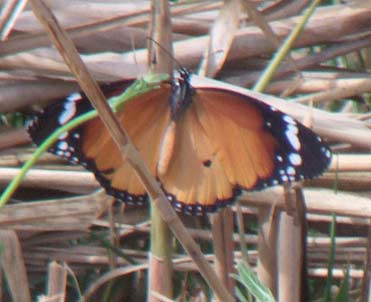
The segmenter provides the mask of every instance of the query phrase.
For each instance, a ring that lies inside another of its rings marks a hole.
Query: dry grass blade
[[[338,190],[354,192],[354,194],[362,196],[362,192],[370,190],[371,186],[370,184],[371,178],[371,173],[369,172],[356,171],[350,172],[341,172],[336,170],[332,173],[326,173],[318,180],[309,180],[304,183],[315,186],[319,186],[331,189],[335,188]]]
[[[278,291],[278,301],[300,301],[300,296],[303,290],[301,285],[302,275],[301,277],[302,255],[303,248],[300,243],[302,234],[300,225],[294,224],[294,217],[289,215],[285,212],[280,212],[279,225],[279,231],[277,255],[278,277],[279,290]],[[290,256],[288,258],[288,252]]]
[[[20,14],[27,3],[27,0],[11,0],[3,4],[3,8],[1,9],[0,20],[0,40],[5,40],[12,29],[13,25],[19,14]]]
[[[371,171],[371,159],[369,154],[334,154],[333,157],[332,161],[329,168],[329,171],[336,172],[346,172],[355,171],[359,172],[364,171]]]
[[[368,228],[368,238],[366,248],[366,260],[364,263],[364,276],[363,280],[361,298],[362,296],[362,301],[369,301],[370,290],[371,274],[371,228],[369,225]]]
[[[201,62],[201,66],[198,73],[203,76],[214,77],[221,68],[228,54],[234,38],[235,34],[239,27],[241,11],[241,0],[226,0],[223,6],[219,12],[219,14],[210,31],[208,46],[203,56],[203,61]]]
[[[90,285],[86,292],[84,294],[84,298],[87,300],[103,285],[108,282],[114,279],[124,275],[131,274],[138,271],[147,269],[149,265],[145,264],[143,265],[131,266],[114,269],[100,277],[97,281]]]
[[[294,15],[299,14],[303,11],[302,10],[310,4],[310,0],[295,0],[293,1],[279,1],[274,3],[264,10],[265,14],[267,14],[267,15],[270,20],[283,18]]]
[[[258,208],[258,219],[259,227],[258,240],[258,244],[257,251],[259,256],[259,260],[257,264],[257,272],[259,279],[264,284],[271,290],[275,297],[277,293],[277,259],[276,255],[277,245],[278,215],[274,204],[269,206],[265,206],[260,204]],[[244,202],[241,198],[239,202]]]
[[[233,249],[234,251],[233,232],[233,212],[229,209],[224,209],[218,213],[211,216],[211,224],[212,222],[211,230],[212,234],[214,251],[215,255],[215,269],[218,276],[222,283],[226,285],[232,295],[234,290],[235,284],[235,280],[231,278],[231,274],[235,273],[234,265],[233,264],[234,260]]]
[[[371,79],[351,79],[347,81],[343,81],[341,87],[337,87],[330,89],[326,91],[308,95],[304,97],[296,98],[295,97],[295,101],[299,103],[305,103],[312,102],[317,103],[324,102],[328,102],[328,100],[337,100],[346,98],[351,97],[355,95],[359,95],[363,93],[370,93],[371,91],[370,84],[371,86]]]
[[[0,150],[17,146],[18,145],[24,145],[24,144],[29,142],[30,141],[29,137],[25,131],[24,129],[14,129],[1,133],[2,134],[0,138]]]
[[[86,48],[93,47],[99,50],[107,48],[111,51],[116,49],[120,51],[124,50],[129,51],[133,49],[129,38],[135,36],[135,44],[141,48],[147,47],[147,34],[146,30],[141,28],[148,24],[148,16],[150,9],[148,1],[137,1],[135,6],[129,3],[110,1],[99,3],[92,3],[87,6],[85,1],[75,1],[71,2],[67,5],[58,5],[58,1],[49,3],[54,12],[59,18],[60,22],[73,40],[80,46]],[[32,19],[26,17],[17,22],[17,30],[28,34],[23,34],[4,42],[0,50],[0,55],[4,56],[31,50],[37,48],[48,46],[50,42],[45,32],[35,32],[41,30],[39,24]],[[192,13],[208,9],[212,9],[221,6],[217,3],[211,4],[201,3],[184,3],[175,4],[170,8],[173,16]],[[102,45],[102,38],[106,42]],[[74,15],[79,15],[75,19]]]
[[[42,106],[51,100],[62,97],[74,91],[78,90],[78,86],[74,83],[61,80],[48,79],[35,80],[29,79],[15,81],[14,79],[5,80],[1,82],[0,89],[0,112],[4,113],[7,112],[13,112],[24,108],[33,102],[38,105]]]
[[[67,272],[66,268],[54,261],[49,264],[48,273],[48,283],[47,296],[45,297],[45,301],[54,302],[64,302],[66,297],[67,277]]]
[[[4,206],[0,212],[0,224],[2,228],[21,229],[27,230],[28,229],[50,231],[54,230],[87,231],[98,214],[103,211],[106,206],[103,197],[96,194],[89,196],[61,199],[28,203],[23,203]]]
[[[82,193],[89,193],[99,188],[99,184],[91,173],[84,171],[64,171],[40,169],[32,169],[27,175],[22,185],[22,186],[34,188],[47,188],[60,190],[69,192]],[[16,168],[0,168],[0,184],[8,184],[19,173],[20,169]]]
[[[133,13],[129,8],[131,6],[123,4],[124,7],[117,5],[108,5],[105,9],[103,4],[95,10],[89,8],[82,2],[80,3],[76,2],[69,5],[55,8],[57,15],[71,14],[71,10],[76,10],[77,12],[84,13],[82,19],[87,19],[86,24],[81,25],[81,18],[78,18],[78,23],[71,18],[61,18],[64,26],[71,37],[78,41],[84,40],[83,38],[94,33],[102,32],[122,26],[140,26],[147,23],[147,15],[150,9],[143,6],[141,11]],[[33,20],[28,20],[25,18],[18,23],[18,29],[24,32],[32,32],[29,34],[24,34],[4,42],[3,46],[0,52],[3,55],[7,55],[50,45],[50,41],[44,32],[34,33],[35,29],[40,30],[40,26]],[[143,35],[142,41],[137,41],[144,47],[145,38]],[[119,13],[123,11],[127,12],[123,16]],[[127,49],[130,49],[130,44],[126,44]],[[100,11],[101,15],[97,16],[97,11]],[[131,35],[127,31],[124,36]],[[121,35],[125,31],[120,31]],[[95,20],[99,17],[98,21]]]
[[[322,189],[304,189],[304,194],[306,202],[307,211],[313,213],[334,213],[341,216],[359,217],[370,218],[371,216],[371,206],[368,198],[349,193],[341,192],[336,193],[332,190]],[[282,208],[286,205],[283,196],[282,188],[273,188],[263,191],[265,192],[253,192],[244,194],[241,198],[241,203],[251,203],[257,205],[274,205]]]
[[[248,13],[249,17],[253,20],[255,24],[259,26],[265,34],[266,36],[272,43],[276,49],[279,49],[281,43],[280,39],[276,36],[273,30],[265,19],[253,5],[247,1],[244,1],[243,4]],[[294,71],[298,73],[299,71],[293,59],[290,54],[287,57],[290,66]],[[285,64],[280,64],[283,65]]]
[[[0,241],[2,245],[1,260],[1,264],[4,276],[10,289],[11,294],[14,301],[31,302],[30,290],[30,284],[29,284],[26,270],[21,246],[17,236],[16,232],[12,230],[0,230]]]
[[[298,186],[294,188],[289,186],[284,186],[285,196],[285,212],[281,211],[279,221],[277,260],[278,265],[278,281],[279,287],[278,294],[278,301],[307,301],[309,292],[307,270],[307,245],[306,243],[307,237],[306,208],[302,188]],[[293,211],[291,214],[288,209],[292,205]]]

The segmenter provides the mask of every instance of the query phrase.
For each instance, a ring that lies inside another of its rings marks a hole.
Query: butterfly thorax
[[[174,79],[172,87],[172,94],[170,98],[171,116],[172,120],[177,121],[178,119],[184,112],[189,106],[192,102],[192,99],[194,95],[194,90],[190,83],[190,74],[187,70],[183,68],[179,70],[179,74],[178,78]]]

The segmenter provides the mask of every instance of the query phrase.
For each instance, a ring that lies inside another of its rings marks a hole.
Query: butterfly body
[[[190,83],[190,77],[189,73],[185,70],[181,69],[180,71],[180,75],[177,79],[173,81],[172,86],[172,93],[170,97],[170,106],[171,116],[172,120],[176,121],[184,112],[192,102],[193,97],[195,93],[193,88]]]
[[[327,166],[331,157],[330,149],[316,134],[289,116],[255,98],[215,85],[198,87],[198,77],[181,70],[178,78],[173,82],[164,82],[157,88],[131,100],[117,114],[150,170],[157,178],[175,208],[186,213],[197,214],[214,211],[219,207],[231,203],[242,190],[259,190],[269,186],[298,181],[320,175]],[[122,159],[120,153],[98,117],[64,135],[53,147],[51,151],[85,167],[94,172],[97,179],[109,194],[122,201],[130,203],[143,203],[146,199],[146,192],[128,162]],[[58,104],[53,108],[48,108],[39,116],[29,129],[31,136],[36,143],[40,143],[55,125],[56,121],[61,124],[65,123],[77,114],[86,111],[88,106],[86,98],[75,95]],[[105,94],[111,93],[109,88]]]

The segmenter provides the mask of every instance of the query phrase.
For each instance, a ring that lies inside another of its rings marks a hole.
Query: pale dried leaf
[[[67,271],[65,267],[61,265],[54,261],[49,264],[48,273],[48,282],[47,297],[45,297],[46,301],[57,302],[64,302],[66,297],[67,279]]]
[[[239,27],[240,19],[240,15],[242,10],[241,5],[241,0],[225,0],[224,5],[221,9],[211,29],[209,39],[208,46],[203,56],[203,60],[198,73],[203,76],[213,77],[222,67],[230,50],[235,35]]]
[[[88,196],[44,201],[23,203],[4,206],[0,212],[0,224],[2,228],[25,230],[29,229],[38,230],[70,230],[79,231],[87,230],[95,219],[105,206],[107,198],[98,194],[94,194]]]

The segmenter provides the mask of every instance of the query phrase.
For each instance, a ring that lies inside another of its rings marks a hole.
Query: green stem
[[[275,54],[273,58],[253,88],[254,91],[260,92],[264,91],[280,64],[289,53],[294,43],[304,28],[309,18],[313,13],[315,8],[320,4],[321,0],[315,0],[310,6],[305,13],[301,21],[297,25],[291,33],[285,40],[281,47]]]
[[[326,280],[325,289],[324,294],[323,301],[328,302],[332,301],[331,295],[333,279],[333,270],[335,262],[336,244],[336,215],[332,213],[332,221],[330,227],[330,234],[331,244],[329,253],[328,268],[328,276]]]
[[[150,233],[151,251],[151,255],[149,275],[150,291],[155,290],[168,298],[173,296],[172,281],[172,262],[171,264],[172,255],[171,232],[167,223],[162,219],[158,208],[151,201],[151,228]],[[154,301],[150,297],[147,301]]]

